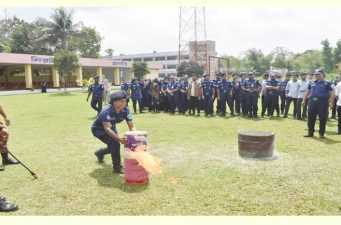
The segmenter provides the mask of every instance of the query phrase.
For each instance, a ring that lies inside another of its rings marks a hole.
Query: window
[[[167,56],[167,60],[176,60],[177,58],[177,56]]]
[[[170,69],[174,69],[178,66],[173,64],[171,65],[167,65],[167,68]]]
[[[142,61],[142,58],[133,58],[133,61]]]
[[[155,61],[165,61],[165,57],[164,56],[162,57],[155,57]]]
[[[153,58],[151,57],[147,57],[149,58],[144,58],[144,61],[153,61]]]

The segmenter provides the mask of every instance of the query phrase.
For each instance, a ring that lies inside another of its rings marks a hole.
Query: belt
[[[313,101],[326,100],[327,100],[327,97],[311,97],[309,98]]]

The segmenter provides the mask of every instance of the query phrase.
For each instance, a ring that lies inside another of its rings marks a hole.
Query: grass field
[[[328,122],[326,140],[303,138],[307,122],[290,119],[275,118],[271,120],[267,119],[223,118],[218,117],[210,118],[148,113],[133,115],[137,129],[148,131],[149,137],[149,151],[161,158],[163,173],[151,177],[150,185],[143,187],[128,187],[123,182],[123,177],[112,173],[110,156],[105,156],[106,164],[101,165],[96,162],[93,152],[104,145],[93,137],[90,130],[95,114],[86,101],[86,93],[71,93],[66,95],[62,94],[43,94],[1,97],[0,104],[4,107],[11,119],[9,147],[22,161],[38,174],[39,180],[32,180],[30,174],[20,166],[7,166],[5,171],[0,173],[0,194],[6,196],[9,201],[19,204],[21,210],[5,215],[341,215],[341,136],[336,135],[337,125],[335,120]],[[276,132],[276,159],[267,161],[245,160],[239,157],[237,151],[237,131],[250,129],[272,131]],[[122,135],[127,129],[126,123],[122,123],[117,127]]]

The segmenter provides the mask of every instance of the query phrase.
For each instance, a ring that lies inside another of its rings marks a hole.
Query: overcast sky
[[[207,40],[215,40],[217,53],[238,56],[247,49],[254,47],[268,53],[278,46],[285,47],[294,52],[302,52],[308,49],[317,49],[321,47],[320,42],[327,37],[333,45],[341,38],[341,8],[243,8],[206,8]],[[85,25],[95,27],[104,38],[102,46],[102,52],[108,48],[114,49],[114,55],[123,54],[146,53],[154,51],[178,51],[179,7],[155,8],[73,8],[76,21],[83,21]],[[7,8],[7,16],[15,15],[25,20],[32,21],[37,17],[44,17],[49,18],[52,11],[52,8]],[[0,18],[4,17],[4,7],[0,12]]]

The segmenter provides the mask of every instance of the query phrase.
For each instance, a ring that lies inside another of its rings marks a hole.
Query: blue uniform
[[[176,100],[177,92],[172,93],[168,94],[168,100],[170,109],[170,113],[174,114],[175,113],[176,105]],[[178,86],[177,88],[177,83],[175,82],[171,82],[167,84],[167,89],[169,92],[177,90]]]
[[[109,136],[105,131],[103,125],[104,122],[108,122],[112,124],[111,130],[117,134],[116,124],[121,122],[125,120],[128,121],[132,121],[132,117],[130,113],[128,108],[124,108],[121,112],[117,113],[112,105],[109,105],[108,107],[102,110],[94,122],[91,128],[93,135],[104,143],[107,144],[107,148],[99,150],[98,153],[99,155],[103,156],[107,154],[111,154],[114,170],[118,170],[122,168],[121,164],[120,149],[120,143]]]
[[[89,92],[93,93],[92,94],[91,107],[97,111],[99,114],[102,109],[103,95],[104,88],[103,85],[98,83],[94,83],[89,86]]]
[[[308,132],[309,134],[313,134],[315,130],[314,129],[317,116],[318,115],[319,116],[320,124],[319,135],[323,136],[325,132],[325,128],[327,120],[328,111],[328,107],[329,93],[333,90],[330,82],[324,79],[320,81],[315,80],[309,83],[308,90],[310,90],[310,93],[308,107]]]
[[[240,82],[238,82],[235,80],[233,81],[232,82],[233,90],[233,94],[232,99],[236,113],[239,114],[240,112],[240,99],[239,95],[240,95],[239,93],[241,89],[239,85],[240,85]]]
[[[246,100],[248,108],[249,117],[253,116],[255,117],[257,116],[258,106],[258,100],[259,94],[258,90],[259,90],[261,86],[258,80],[252,79],[248,79],[247,81],[246,79],[243,85],[244,88],[249,90],[252,92],[247,92],[245,93],[246,97]]]
[[[214,91],[215,89],[213,104],[215,100],[218,96],[217,97],[218,83],[222,80],[220,79],[214,79],[216,80],[212,80],[214,87]],[[218,113],[220,108],[220,101],[217,101],[216,109],[216,113]]]
[[[282,114],[283,114],[286,106],[286,88],[288,81],[286,80],[279,82],[279,94],[281,101],[280,109]]]
[[[131,94],[131,98],[133,102],[133,107],[135,114],[136,112],[136,104],[138,101],[139,107],[139,109],[141,113],[143,108],[142,103],[142,96],[141,87],[139,83],[137,82],[133,82],[132,84],[131,82],[130,88]]]
[[[203,91],[202,95],[204,96],[204,105],[205,115],[213,115],[213,107],[214,89],[214,84],[212,81],[208,80],[205,80],[201,82],[202,91]]]
[[[265,95],[265,106],[262,113],[263,116],[265,112],[264,110],[267,109],[268,109],[268,116],[272,117],[275,109],[278,105],[279,91],[277,90],[273,90],[267,89]],[[279,85],[278,81],[274,80],[270,79],[272,80],[267,80],[266,83],[267,86],[278,87]]]
[[[127,94],[128,92],[130,86],[131,85],[126,82],[122,83],[120,86],[120,90],[125,91]],[[128,97],[127,100],[126,106],[128,107],[129,99]]]
[[[187,81],[183,81],[181,82],[180,83],[179,91],[180,95],[179,110],[180,113],[185,114],[185,113],[188,108],[187,89],[188,91],[188,83]]]
[[[225,115],[226,113],[226,102],[229,106],[231,111],[231,115],[233,115],[233,107],[231,107],[232,99],[231,92],[232,94],[232,85],[230,81],[224,79],[219,82],[218,83],[219,94],[220,102],[220,109],[219,111],[220,115]]]
[[[246,116],[248,113],[248,107],[246,99],[246,92],[240,88],[244,86],[244,82],[247,80],[242,80],[244,81],[240,81],[238,87],[239,85],[239,93],[238,91],[239,97],[239,101],[240,103],[243,116]]]

